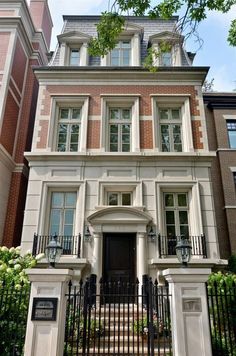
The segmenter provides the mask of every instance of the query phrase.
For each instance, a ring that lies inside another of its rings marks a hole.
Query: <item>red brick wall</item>
[[[15,101],[9,90],[8,92],[7,98],[6,102],[5,111],[2,128],[1,132],[0,141],[9,154],[12,155],[14,146],[15,136],[18,118],[19,111],[19,107]]]
[[[38,136],[39,138],[39,142],[37,144],[37,148],[46,148],[47,143],[48,129],[48,121],[44,120],[40,120],[39,123],[40,128],[41,128]]]
[[[146,120],[144,121],[140,121],[140,148],[143,149],[152,149],[153,147],[153,134],[152,121],[150,120]]]
[[[31,0],[30,5],[30,11],[35,27],[37,30],[42,29],[47,43],[48,47],[50,46],[51,33],[52,29],[52,25],[48,8],[47,2],[43,0],[35,0]]]
[[[37,60],[31,60],[28,67],[27,74],[26,87],[25,85],[24,95],[22,103],[22,109],[20,117],[20,122],[17,140],[17,147],[15,155],[15,161],[18,163],[24,163],[24,151],[30,150],[31,146],[35,116],[38,88],[38,83],[36,79],[31,66],[34,65],[38,65]]]
[[[88,149],[95,149],[100,148],[100,121],[96,120],[89,120],[88,124],[88,128],[87,145]]]
[[[24,51],[24,50],[18,38],[16,45],[15,53],[12,68],[12,77],[14,80],[20,92],[22,92],[24,80],[25,73],[27,61],[27,58]]]
[[[44,99],[42,102],[42,106],[41,115],[50,115],[51,105],[51,97],[54,95],[63,94],[72,94],[70,95],[88,93],[90,94],[89,109],[89,115],[101,115],[101,95],[110,94],[131,94],[129,93],[140,95],[140,115],[151,116],[152,114],[152,101],[150,95],[153,94],[164,94],[168,95],[179,94],[183,94],[190,95],[190,108],[192,116],[199,116],[200,114],[198,106],[200,104],[196,98],[197,92],[193,86],[144,86],[138,85],[112,86],[114,85],[96,86],[83,85],[81,86],[47,86],[47,87],[44,93]],[[141,148],[151,149],[153,146],[152,121],[140,124],[140,132]],[[200,119],[192,121],[194,148],[197,149],[203,149],[201,123]],[[88,129],[88,148],[99,148],[98,144],[100,135],[97,131],[97,125],[91,123]],[[45,137],[41,138],[41,134],[39,132],[40,138],[40,144],[37,145],[37,148],[45,148],[46,142]],[[46,131],[44,126],[41,132],[44,136]]]
[[[6,216],[3,237],[3,245],[9,246],[16,246],[20,245],[22,229],[24,212],[25,203],[27,187],[27,178],[21,173],[13,173],[12,176],[10,189]]]
[[[0,70],[3,70],[5,66],[6,57],[9,44],[10,36],[10,32],[0,32],[0,66]]]

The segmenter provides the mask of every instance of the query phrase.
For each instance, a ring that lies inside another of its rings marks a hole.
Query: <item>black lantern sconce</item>
[[[179,261],[182,265],[182,266],[187,267],[188,264],[191,258],[192,250],[191,242],[188,238],[183,235],[181,235],[180,238],[177,243],[176,248],[176,254]]]
[[[59,241],[57,240],[58,236],[55,234],[50,240],[49,244],[46,247],[45,251],[45,255],[49,263],[49,267],[51,268],[55,268],[55,263],[58,262],[61,256],[63,249]]]

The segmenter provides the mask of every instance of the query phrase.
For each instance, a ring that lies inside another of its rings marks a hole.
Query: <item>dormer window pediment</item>
[[[74,66],[84,66],[88,65],[88,43],[92,37],[79,31],[72,31],[61,34],[57,37],[60,45],[60,65],[65,66],[65,65]]]
[[[86,34],[79,31],[70,31],[57,36],[59,44],[60,43],[88,43],[91,39],[92,37]]]
[[[163,31],[165,32],[158,33],[149,37],[149,46],[152,47],[158,54],[156,59],[155,56],[156,58],[155,54],[153,60],[154,64],[161,66],[180,66],[181,64],[181,50],[184,38],[183,36],[177,33],[172,32],[168,31]],[[161,45],[163,45],[164,44],[168,44],[169,49],[164,51],[161,50]]]

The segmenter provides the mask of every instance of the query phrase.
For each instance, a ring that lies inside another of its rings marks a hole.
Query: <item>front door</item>
[[[120,294],[121,295],[131,295],[134,293],[135,283],[135,269],[136,253],[135,249],[136,243],[136,234],[128,233],[105,233],[104,236],[104,253],[103,274],[103,278],[106,284],[106,293],[109,301],[114,300],[114,295]],[[108,297],[110,293],[113,297]]]

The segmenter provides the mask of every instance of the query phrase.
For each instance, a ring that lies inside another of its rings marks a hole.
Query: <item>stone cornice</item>
[[[62,83],[66,82],[69,83],[85,81],[87,84],[89,81],[108,82],[116,82],[120,81],[125,82],[131,82],[134,84],[140,83],[145,84],[145,82],[152,84],[157,84],[160,82],[173,82],[179,85],[186,81],[193,86],[197,82],[200,86],[205,79],[209,69],[209,67],[159,67],[157,72],[153,73],[141,67],[89,67],[91,66],[83,67],[71,67],[49,66],[47,67],[34,68],[36,76],[40,83],[51,83],[60,81]]]
[[[222,108],[223,110],[230,109],[236,109],[236,93],[225,93],[221,92],[223,93],[207,93],[203,94],[203,99],[208,108],[216,110],[215,109],[221,110]]]
[[[121,154],[106,152],[99,152],[76,153],[54,152],[26,152],[25,156],[32,167],[37,161],[40,165],[48,162],[58,164],[60,161],[64,166],[65,162],[73,165],[73,160],[78,165],[79,162],[102,161],[118,161],[131,162],[140,161],[149,162],[156,161],[169,162],[173,161],[177,162],[205,162],[210,163],[216,156],[216,152],[210,152],[198,153],[200,152],[187,153],[183,152],[174,154],[175,153],[155,152],[125,153]]]

